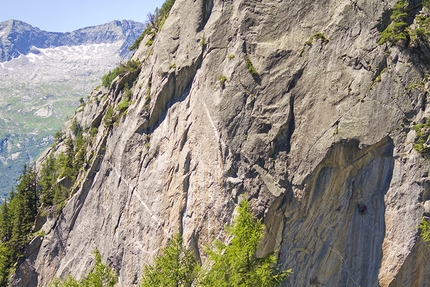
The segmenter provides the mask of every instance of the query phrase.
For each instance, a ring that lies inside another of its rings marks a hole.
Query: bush
[[[252,76],[258,76],[258,73],[253,65],[252,61],[251,60],[248,55],[245,57],[246,63],[246,65],[247,69]]]
[[[122,64],[122,63],[116,68],[114,70],[110,71],[102,77],[102,85],[105,87],[109,87],[113,81],[117,76],[123,76],[125,73],[130,72],[134,72],[138,71],[140,66],[140,62],[136,60],[129,60],[126,64]]]
[[[114,112],[114,110],[112,106],[109,106],[106,111],[106,113],[104,119],[104,123],[107,128],[109,128],[113,126],[113,125],[116,121],[116,116]]]
[[[148,46],[152,45],[158,32],[161,30],[169,14],[172,7],[176,0],[166,0],[162,5],[160,9],[157,7],[154,13],[149,13],[147,16],[147,20],[145,24],[146,26],[143,32],[139,38],[129,47],[129,50],[132,51],[138,48],[141,42],[145,36],[150,35],[151,39],[145,44]]]
[[[313,42],[314,39],[319,39],[324,43],[328,43],[329,41],[327,37],[322,33],[320,32],[318,32],[314,34],[308,39],[309,40],[305,42],[305,45],[311,46]]]
[[[390,25],[381,33],[381,37],[378,43],[380,45],[386,42],[388,42],[393,45],[397,43],[402,40],[405,41],[409,40],[409,35],[406,29],[409,26],[406,22],[406,18],[409,14],[405,11],[405,7],[409,4],[402,0],[399,0],[393,8],[391,18],[390,16],[391,21]]]
[[[98,132],[98,128],[96,127],[92,127],[91,129],[90,127],[89,133],[91,137],[94,137]]]
[[[227,83],[227,79],[226,76],[223,75],[219,77],[218,80],[221,86],[223,87],[225,83],[226,81]]]
[[[422,220],[419,226],[420,231],[420,235],[423,240],[427,243],[430,243],[430,224],[426,219],[422,218]]]
[[[415,140],[413,146],[415,150],[422,154],[426,154],[430,152],[430,145],[426,145],[425,143],[426,143],[430,136],[430,117],[424,124],[420,124],[414,125],[413,129],[415,130],[416,134]]]
[[[118,104],[117,109],[119,110],[120,114],[124,114],[127,110],[130,105],[130,101],[129,98],[127,98],[125,99]]]

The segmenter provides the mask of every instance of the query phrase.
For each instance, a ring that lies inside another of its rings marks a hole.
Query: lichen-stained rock
[[[140,61],[140,73],[128,81],[133,84],[129,108],[121,115],[116,107],[126,98],[126,92],[116,88],[125,78],[116,78],[110,90],[93,93],[91,101],[75,116],[83,126],[99,128],[86,154],[90,164],[73,188],[73,195],[43,239],[37,254],[18,268],[21,274],[38,275],[36,280],[23,280],[45,286],[54,276],[83,276],[91,264],[91,251],[97,248],[104,258],[119,274],[119,286],[137,285],[144,264],[150,262],[171,236],[179,230],[200,260],[205,261],[204,246],[215,238],[224,238],[223,227],[231,221],[233,210],[242,195],[249,198],[254,212],[266,223],[267,234],[261,247],[261,253],[278,250],[281,269],[293,268],[294,273],[287,282],[292,286],[413,286],[426,286],[430,268],[421,253],[427,247],[418,238],[417,228],[429,200],[428,159],[412,148],[416,132],[411,127],[428,117],[426,66],[423,61],[429,58],[424,49],[377,44],[381,31],[388,25],[390,10],[397,1],[341,1],[337,0],[259,1],[177,0],[164,26],[149,47],[144,40],[132,59]],[[103,121],[110,106],[116,113],[116,122],[110,125]],[[358,207],[367,206],[367,211],[361,214]]]

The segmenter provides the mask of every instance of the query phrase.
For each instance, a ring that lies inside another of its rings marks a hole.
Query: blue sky
[[[156,7],[161,7],[165,0],[86,0],[15,0],[13,1],[4,1],[0,6],[0,22],[12,19],[23,21],[42,30],[53,32],[69,32],[77,29],[106,23],[115,20],[132,20],[141,22],[145,22],[147,14],[154,11]]]

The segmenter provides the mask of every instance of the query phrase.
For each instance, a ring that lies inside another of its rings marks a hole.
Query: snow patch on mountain
[[[126,60],[130,55],[128,48],[141,33],[143,29],[143,24],[130,21],[116,21],[100,26],[84,28],[71,33],[56,33],[46,32],[19,21],[0,22],[0,78],[2,82],[0,89],[0,140],[8,143],[8,148],[0,149],[0,175],[4,179],[0,184],[0,195],[6,195],[19,175],[24,163],[30,162],[39,155],[44,148],[52,143],[53,136],[60,128],[63,122],[72,115],[77,106],[87,99],[90,92],[95,86],[100,85],[102,76],[117,66],[121,62]]]

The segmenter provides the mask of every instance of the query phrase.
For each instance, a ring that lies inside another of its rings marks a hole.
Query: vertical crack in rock
[[[285,138],[285,150],[288,154],[290,152],[291,148],[291,138],[295,130],[295,126],[294,107],[294,101],[295,99],[293,95],[291,95],[290,98],[290,109],[288,119],[288,127],[286,131]]]
[[[275,156],[276,156],[283,151],[290,154],[291,146],[291,139],[293,134],[295,130],[295,121],[294,108],[295,96],[291,92],[297,84],[297,83],[302,76],[303,72],[305,68],[300,68],[292,77],[292,78],[287,85],[286,95],[290,94],[289,95],[289,110],[288,117],[286,123],[282,126],[277,134],[274,139],[275,146],[274,151]]]

